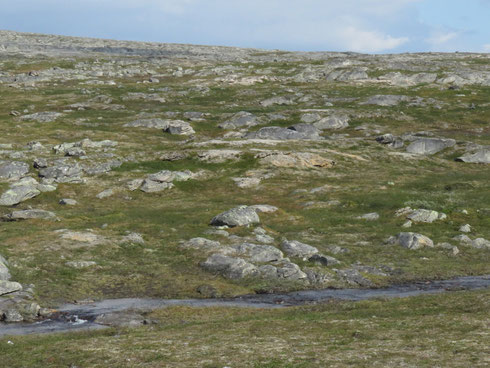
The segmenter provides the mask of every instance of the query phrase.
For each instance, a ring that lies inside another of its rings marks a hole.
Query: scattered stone
[[[373,286],[373,283],[368,279],[361,275],[361,273],[356,269],[346,269],[344,270],[336,270],[336,273],[346,282],[350,285],[365,287],[369,287]]]
[[[93,261],[70,261],[65,263],[67,266],[78,269],[88,268],[93,266],[97,265],[97,263]]]
[[[376,105],[384,107],[388,107],[395,106],[402,102],[407,102],[411,100],[408,96],[400,95],[373,95],[364,102],[360,104],[369,105]]]
[[[302,152],[268,152],[257,154],[255,158],[259,158],[261,164],[283,168],[330,168],[334,166],[335,162],[331,160],[314,153]]]
[[[114,194],[114,190],[112,189],[107,189],[101,192],[96,195],[96,198],[101,199],[107,198],[113,195]]]
[[[416,140],[409,145],[406,150],[408,153],[426,155],[432,155],[441,151],[449,147],[453,147],[455,145],[456,141],[452,139],[430,138],[421,138]]]
[[[321,131],[311,125],[305,124],[299,124],[288,128],[278,127],[276,126],[264,127],[255,132],[246,133],[245,138],[248,139],[275,140],[319,140],[323,138],[319,135]]]
[[[122,238],[123,242],[127,242],[128,243],[144,245],[145,243],[145,242],[141,234],[133,232],[131,232]]]
[[[21,284],[14,282],[4,280],[0,280],[0,296],[20,291],[23,289]]]
[[[59,204],[63,205],[67,205],[72,206],[77,205],[78,202],[77,201],[73,199],[64,198],[59,201]]]
[[[395,236],[389,238],[387,243],[394,245],[399,245],[405,248],[412,250],[416,250],[425,247],[433,247],[434,245],[433,241],[429,238],[423,235],[417,233],[409,232],[402,232]]]
[[[379,219],[379,214],[375,212],[371,213],[369,213],[356,217],[356,219],[361,219],[369,221],[374,221]]]
[[[153,323],[151,320],[147,319],[140,314],[135,312],[129,311],[125,311],[123,312],[105,313],[97,316],[94,322],[98,324],[103,325],[114,327],[122,327],[126,328],[137,327],[148,324]]]
[[[274,97],[267,99],[260,102],[260,104],[264,107],[269,107],[275,105],[290,105],[294,104],[294,102],[291,98],[281,97]]]
[[[12,206],[33,198],[42,193],[38,188],[39,183],[34,179],[30,177],[26,177],[12,184],[9,189],[0,196],[0,206]]]
[[[469,233],[471,232],[471,226],[468,224],[464,224],[466,225],[462,225],[459,229],[460,232]]]
[[[423,209],[417,209],[407,215],[407,218],[413,222],[431,223],[438,220],[443,220],[447,218],[446,214],[435,211]]]
[[[330,256],[319,254],[317,253],[308,258],[308,261],[321,266],[329,266],[336,265],[340,263],[336,258]]]
[[[256,209],[248,206],[238,206],[238,207],[231,209],[216,216],[212,219],[210,224],[214,226],[227,226],[231,227],[240,226],[246,226],[261,222],[260,221]]]
[[[57,218],[55,213],[48,211],[37,209],[31,209],[29,210],[24,210],[14,211],[9,214],[4,216],[4,219],[11,221],[34,219],[54,220]]]
[[[219,254],[213,254],[203,263],[200,265],[207,271],[220,274],[225,277],[233,280],[242,279],[246,277],[252,277],[257,275],[258,273],[257,267],[241,258],[237,258]]]
[[[224,129],[232,130],[242,128],[247,128],[255,126],[259,124],[258,118],[254,115],[248,112],[242,111],[237,113],[232,117],[228,120],[218,125],[219,128]]]
[[[199,160],[206,162],[213,163],[221,163],[225,162],[229,160],[238,160],[242,156],[242,152],[237,150],[207,150],[209,151],[198,152],[197,156]]]
[[[469,153],[457,158],[456,160],[468,163],[484,163],[489,164],[490,162],[490,149],[486,148],[478,151],[474,153]]]
[[[278,208],[274,206],[268,205],[253,205],[248,207],[254,210],[258,213],[273,213],[279,210],[278,209]]]
[[[29,165],[23,162],[13,161],[0,161],[0,179],[18,180],[24,176],[29,173]]]
[[[396,137],[391,134],[386,134],[376,137],[376,141],[379,143],[390,146],[391,147],[396,149],[400,148],[404,146],[404,143],[402,139],[398,137]]]
[[[55,112],[37,112],[39,113],[28,114],[30,115],[25,115],[20,117],[20,120],[25,121],[35,121],[41,123],[48,123],[53,122],[62,116],[63,116],[63,114]]]
[[[349,118],[346,116],[331,116],[329,117],[323,118],[313,124],[313,126],[320,130],[337,130],[344,129],[348,127],[349,127]]]
[[[307,244],[296,241],[291,241],[285,240],[281,243],[281,247],[286,254],[291,257],[299,257],[305,259],[305,260],[309,258],[318,253],[318,249],[314,247]]]

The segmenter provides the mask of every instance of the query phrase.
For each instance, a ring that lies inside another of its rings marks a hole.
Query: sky
[[[232,46],[304,51],[350,51],[368,53],[389,53],[434,51],[453,52],[490,52],[490,0],[221,0],[0,0],[0,29],[17,31],[128,40]]]

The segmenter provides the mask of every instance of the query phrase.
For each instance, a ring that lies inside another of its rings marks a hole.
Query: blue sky
[[[457,51],[490,52],[490,0],[253,0],[19,0],[0,0],[0,29],[30,32],[119,39],[164,42],[221,45],[275,49],[315,51],[352,51],[372,53],[386,53],[432,51]]]

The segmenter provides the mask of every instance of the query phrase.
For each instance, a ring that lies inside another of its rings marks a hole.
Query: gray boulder
[[[243,243],[234,247],[237,255],[244,256],[248,258],[252,262],[257,262],[262,263],[280,260],[283,258],[283,253],[278,249],[272,246],[268,245],[257,244],[247,243]]]
[[[54,212],[37,209],[31,209],[29,210],[24,210],[14,211],[9,214],[4,216],[4,220],[5,219],[9,221],[13,221],[31,219],[36,219],[53,220],[57,218]]]
[[[12,184],[8,190],[3,193],[0,197],[0,205],[5,206],[10,206],[18,204],[34,197],[38,196],[42,192],[38,189],[38,185],[37,181],[30,177],[26,177]]]
[[[447,218],[447,215],[443,213],[440,213],[436,211],[423,209],[417,209],[407,215],[408,219],[414,222],[431,223],[438,220],[443,220]]]
[[[398,137],[396,137],[391,134],[385,134],[380,136],[376,137],[376,141],[379,143],[390,146],[391,147],[396,149],[404,146],[404,143],[402,139]]]
[[[83,176],[82,168],[76,162],[72,162],[65,160],[58,160],[53,163],[53,166],[45,168],[39,169],[39,177],[47,179],[52,179],[58,183],[78,183],[82,182],[82,174]]]
[[[336,265],[340,263],[336,258],[329,256],[316,253],[318,254],[315,254],[309,258],[308,257],[308,261],[321,266],[329,266]]]
[[[257,223],[260,223],[260,219],[255,209],[247,206],[238,206],[238,207],[231,209],[216,216],[212,219],[210,224],[214,226],[227,226],[231,227],[240,226],[246,226]]]
[[[468,163],[481,163],[490,164],[490,149],[486,148],[478,151],[474,153],[469,153],[457,158],[456,160]]]
[[[309,124],[319,121],[321,119],[321,115],[320,115],[317,113],[306,113],[301,116],[301,122]]]
[[[52,122],[59,118],[59,117],[63,116],[63,114],[55,112],[38,112],[20,117],[20,120],[25,121],[34,121],[42,123],[47,123]]]
[[[370,97],[364,102],[360,104],[363,105],[376,105],[384,107],[388,107],[395,106],[402,102],[407,102],[411,100],[408,96],[400,95],[375,95]]]
[[[320,131],[312,125],[304,124],[298,124],[287,128],[280,127],[274,126],[268,127],[264,127],[255,132],[246,133],[245,138],[248,139],[260,139],[283,140],[318,140],[323,138],[319,136]]]
[[[174,184],[166,182],[162,182],[148,179],[145,179],[142,184],[140,188],[140,190],[146,193],[154,193],[163,191],[174,187]]]
[[[403,232],[387,240],[389,244],[399,245],[405,248],[412,250],[416,250],[425,247],[434,247],[433,241],[429,238],[423,235],[417,233],[407,232]]]
[[[475,238],[470,244],[473,248],[480,249],[490,249],[490,241],[483,238]]]
[[[256,276],[258,273],[257,267],[241,258],[237,258],[219,254],[212,254],[205,262],[201,263],[201,267],[210,272],[217,273],[225,277],[233,280],[242,279],[242,278]]]
[[[0,283],[0,296],[12,293],[17,291],[21,291],[22,289],[22,285],[16,282],[7,281],[5,280],[1,280]]]
[[[254,126],[259,124],[257,117],[249,112],[241,111],[232,116],[230,119],[218,125],[219,128],[233,130],[233,129],[246,128]]]
[[[298,257],[306,259],[318,253],[318,249],[317,248],[301,242],[297,241],[291,241],[285,240],[281,243],[281,247],[286,254],[291,257]]]
[[[347,128],[349,125],[349,118],[346,116],[331,116],[329,117],[325,117],[318,121],[313,124],[314,127],[320,130],[337,130]]]
[[[456,143],[454,139],[429,138],[421,138],[416,140],[409,145],[406,150],[409,153],[427,155],[431,155],[439,152],[449,147],[453,147]]]
[[[0,161],[0,179],[18,179],[28,174],[29,170],[29,165],[23,162],[15,161]]]
[[[292,98],[282,97],[274,97],[267,99],[260,102],[260,104],[264,107],[269,107],[275,105],[290,105],[294,104],[294,102]]]
[[[379,214],[375,212],[371,213],[369,213],[356,217],[356,219],[360,219],[370,221],[374,221],[379,219]]]

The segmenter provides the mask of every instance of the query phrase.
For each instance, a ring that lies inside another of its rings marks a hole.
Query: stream
[[[103,314],[130,311],[146,312],[162,308],[176,306],[203,307],[233,307],[256,308],[281,308],[320,303],[332,300],[357,301],[379,298],[401,298],[429,294],[435,294],[452,291],[481,289],[490,287],[490,275],[476,276],[460,277],[448,280],[419,282],[403,285],[394,285],[389,287],[376,289],[328,289],[300,291],[282,294],[255,294],[226,299],[152,299],[138,298],[110,299],[84,304],[66,304],[59,307],[55,317],[32,323],[18,323],[8,324],[0,323],[0,336],[63,332],[92,329],[91,330],[107,328],[106,326],[95,323],[95,319]]]

